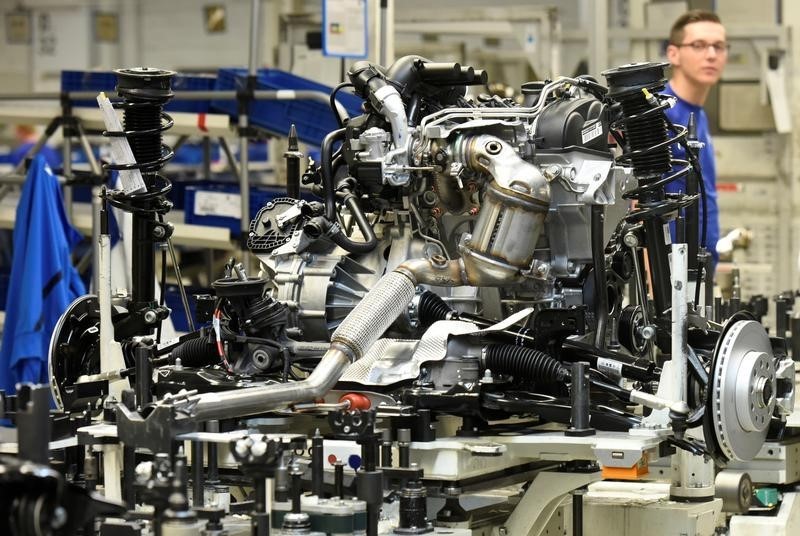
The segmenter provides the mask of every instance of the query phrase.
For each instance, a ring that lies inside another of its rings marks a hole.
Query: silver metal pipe
[[[671,341],[673,384],[674,393],[672,397],[675,401],[686,401],[688,348],[687,346],[688,326],[688,256],[686,244],[673,244],[671,257],[672,269],[672,279],[671,330],[672,334]]]
[[[351,361],[359,359],[396,319],[415,295],[416,283],[404,273],[392,272],[383,277],[343,321],[331,337],[331,345],[308,378],[300,381],[232,391],[195,395],[189,402],[194,407],[192,416],[198,420],[221,419],[260,413],[298,402],[304,402],[322,397],[334,386]]]
[[[101,229],[101,211],[103,204],[101,197],[102,186],[93,186],[91,190],[92,222],[92,276],[93,290],[96,294],[100,292],[100,273],[103,268],[101,265],[101,255],[100,251],[101,243],[100,235]]]
[[[329,106],[329,95],[323,91],[311,90],[290,90],[255,90],[253,95],[256,100],[313,100]],[[236,90],[204,90],[202,91],[176,91],[171,101],[225,100],[237,100],[237,94]],[[29,94],[15,93],[8,94],[0,94],[0,101],[51,100],[57,101],[61,98],[59,93],[33,93]],[[94,99],[99,92],[68,92],[70,101]]]
[[[240,239],[243,241],[249,231],[250,196],[249,187],[249,140],[245,134],[240,137],[240,172],[239,176],[241,217],[240,222]],[[241,114],[239,118],[239,127],[245,129],[248,127],[248,118],[246,114]],[[250,261],[250,255],[248,250],[243,246],[243,262],[245,266],[249,267]]]
[[[249,74],[254,75],[256,72],[258,64],[258,60],[260,29],[260,6],[261,0],[251,0],[250,19],[249,54]]]
[[[236,160],[233,154],[227,141],[223,136],[218,139],[222,149],[226,156],[230,170],[238,182],[240,175],[239,169],[236,163]]]
[[[62,152],[63,150],[63,175],[68,182],[72,177],[72,141],[70,135],[65,135],[63,138]],[[71,185],[66,185],[63,187],[64,203],[68,220],[72,223],[74,223],[73,189]]]
[[[306,380],[261,387],[214,393],[206,393],[198,396],[196,405],[193,413],[196,419],[201,420],[220,419],[255,414],[296,402],[313,400],[322,396],[333,387],[350,362],[349,356],[342,350],[331,347]]]
[[[102,174],[102,169],[94,155],[84,129],[80,121],[76,121],[76,128],[78,132],[78,139],[85,154],[91,170],[93,174],[98,175]]]
[[[171,238],[167,238],[166,242],[168,249],[174,268],[182,304],[185,312],[190,332],[194,332],[195,330],[194,321],[185,288],[183,283],[179,265],[177,261],[176,253]],[[160,292],[165,292],[163,288]]]
[[[0,93],[0,101],[38,100],[52,100],[59,101],[61,97],[61,93],[55,92],[41,92],[39,93]],[[97,91],[74,91],[68,92],[69,100],[88,100],[96,98],[98,93]]]
[[[388,54],[387,56],[388,38],[388,0],[380,0],[380,41],[379,60],[379,64],[383,66],[388,66]]]

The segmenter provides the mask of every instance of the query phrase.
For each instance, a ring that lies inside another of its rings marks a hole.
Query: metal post
[[[241,179],[240,178],[240,173],[234,156],[226,139],[220,136],[219,142],[222,149],[226,156],[228,162],[229,168],[237,180]]]
[[[381,467],[392,467],[393,462],[392,443],[392,434],[391,429],[386,429],[382,432],[381,455]]]
[[[399,466],[402,468],[408,468],[410,465],[410,449],[411,433],[410,429],[400,429],[397,431],[397,435],[399,458]]]
[[[218,451],[217,443],[210,441],[207,444],[207,465],[208,469],[207,474],[207,481],[210,483],[219,483],[218,459],[217,455]],[[212,433],[219,433],[219,421],[211,420],[206,423],[206,431]]]
[[[202,175],[204,180],[211,180],[211,139],[207,136],[202,137],[203,161],[203,168]],[[177,150],[173,148],[174,152]]]
[[[388,4],[389,0],[380,0],[380,40],[379,63],[382,66],[387,66],[388,60],[387,48],[388,44]]]
[[[267,480],[264,478],[256,478],[254,483],[255,485],[255,494],[253,528],[253,534],[256,536],[267,536],[269,533],[269,513],[267,509]],[[299,502],[299,493],[298,500]]]
[[[204,477],[203,473],[204,467],[204,450],[202,441],[196,440],[191,442],[192,469],[193,479],[192,477],[193,491],[193,507],[198,508],[204,506]]]
[[[72,151],[71,132],[69,132],[71,127],[62,128],[63,136],[62,148],[63,152],[63,172],[65,179],[69,180],[72,176]],[[63,187],[64,197],[64,204],[69,222],[74,222],[73,191],[71,186],[66,185]]]
[[[788,309],[786,300],[783,296],[779,296],[776,300],[776,336],[782,338],[786,337],[787,325],[787,320],[788,316],[787,311]]]
[[[99,294],[100,284],[101,259],[100,250],[100,238],[101,212],[103,205],[101,197],[102,189],[100,186],[94,186],[91,190],[92,224],[92,291]]]
[[[250,19],[251,24],[250,28],[249,43],[249,74],[255,74],[257,69],[259,48],[258,43],[260,35],[260,8],[261,0],[251,0]]]
[[[790,346],[792,354],[792,359],[795,361],[800,361],[800,316],[795,315],[791,319],[790,323],[791,327],[790,342]]]
[[[569,429],[565,431],[565,435],[570,436],[586,436],[595,434],[595,430],[590,425],[590,400],[589,379],[587,374],[589,370],[590,364],[586,362],[579,361],[571,363],[571,375],[572,377],[570,389],[571,415],[571,425]]]
[[[312,484],[311,488],[312,494],[323,499],[324,472],[323,461],[323,450],[324,440],[318,428],[312,437],[311,458]]]
[[[135,459],[135,447],[131,446],[123,446],[123,483],[124,487],[123,494],[123,498],[129,509],[135,508],[135,497],[136,497],[134,484],[135,482],[135,470],[136,466]],[[110,452],[104,449],[104,459]],[[108,481],[108,475],[105,480]],[[108,469],[108,465],[104,466]],[[105,494],[108,498],[108,493]]]
[[[246,134],[240,135],[240,174],[239,178],[240,192],[240,207],[241,211],[240,234],[241,246],[243,253],[243,264],[249,268],[250,257],[249,252],[245,246],[246,242],[246,237],[249,231],[249,213],[250,209],[249,190],[249,141]],[[239,127],[245,132],[249,125],[249,120],[246,114],[240,114],[239,119]]]
[[[577,489],[572,492],[573,536],[583,536],[583,498],[585,491],[584,489]]]
[[[672,355],[673,386],[674,392],[670,400],[686,401],[687,369],[687,355],[688,307],[687,303],[688,295],[688,261],[686,244],[672,244],[672,301],[671,305],[672,315],[671,319],[672,329],[671,349]]]
[[[240,151],[241,171],[239,179],[240,188],[241,212],[240,238],[243,255],[243,263],[247,268],[250,264],[250,254],[245,246],[245,242],[249,229],[250,200],[249,195],[249,141],[247,137],[247,131],[249,127],[249,118],[246,110],[241,110],[239,115],[240,141]],[[258,63],[258,40],[260,32],[260,0],[251,0],[249,48],[249,59],[248,74],[252,77],[256,75]]]
[[[139,410],[151,402],[152,396],[150,391],[152,380],[152,362],[150,361],[151,351],[146,347],[137,347],[134,352],[136,376],[135,381],[135,387],[136,405]]]
[[[337,460],[334,465],[334,469],[335,473],[334,478],[334,490],[335,488],[334,496],[343,499],[344,497],[344,464],[341,460]]]
[[[588,26],[589,74],[600,80],[600,72],[608,67],[608,0],[594,0],[589,4],[592,6],[591,15],[587,21]]]

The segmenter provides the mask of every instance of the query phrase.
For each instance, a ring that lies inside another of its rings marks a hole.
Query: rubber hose
[[[357,198],[352,194],[348,193],[345,197],[345,203],[353,216],[359,228],[365,239],[365,242],[358,242],[350,239],[341,229],[330,237],[332,241],[350,253],[368,253],[374,250],[378,242],[375,234],[365,215],[358,204]]]
[[[331,221],[336,221],[335,194],[333,183],[333,146],[335,142],[344,139],[346,128],[340,128],[327,134],[323,140],[321,148],[321,168],[325,200],[325,215]]]
[[[485,367],[495,373],[511,374],[515,380],[530,380],[547,383],[559,383],[569,378],[569,370],[557,360],[543,352],[528,348],[505,344],[492,344],[485,347]]]

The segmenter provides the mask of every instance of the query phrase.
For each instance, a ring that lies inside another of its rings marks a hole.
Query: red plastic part
[[[367,410],[371,407],[371,403],[370,399],[366,396],[362,394],[358,393],[348,393],[339,398],[339,403],[342,403],[346,401],[350,402],[349,410],[359,410],[363,411]]]

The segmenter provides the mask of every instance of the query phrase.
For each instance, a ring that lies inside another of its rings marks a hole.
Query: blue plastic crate
[[[281,136],[287,135],[291,125],[295,123],[299,140],[309,144],[319,146],[326,135],[339,127],[333,112],[328,105],[319,102],[307,100],[258,100],[250,104],[250,123]],[[257,72],[257,89],[266,90],[316,90],[329,95],[333,88],[278,69],[262,69]],[[243,69],[226,69],[218,70],[216,90],[236,90],[245,86],[247,71]],[[337,96],[337,100],[347,109],[349,115],[353,116],[361,114],[361,99],[342,90]],[[215,100],[211,104],[213,110],[225,112],[235,118],[238,114],[238,103],[234,100]]]
[[[117,78],[115,73],[111,71],[61,71],[61,91],[104,91],[111,97],[116,96],[116,86]],[[216,77],[212,75],[182,74],[178,73],[173,79],[172,84],[173,91],[200,91],[213,90],[216,84]],[[210,100],[191,101],[185,100],[183,101],[170,101],[165,107],[166,111],[198,113],[208,113],[210,109]],[[94,108],[98,106],[96,100],[80,100],[72,102],[74,107],[90,107]]]
[[[211,184],[205,183],[201,185],[189,185],[185,187],[184,204],[185,223],[229,228],[234,235],[238,236],[241,227],[239,218],[224,215],[230,213],[229,207],[239,207],[240,200],[238,195],[240,191],[238,185],[221,183]],[[257,213],[268,201],[286,195],[285,189],[277,187],[250,187],[250,213],[248,221],[253,219]],[[204,199],[198,202],[198,194],[213,194],[211,195],[204,195]]]
[[[216,76],[210,75],[188,75],[179,73],[174,78],[172,82],[172,87],[173,91],[209,91],[215,89],[216,80]],[[198,113],[206,113],[210,112],[211,100],[174,100],[169,102],[165,108],[168,111]]]
[[[61,91],[105,91],[110,97],[115,95],[116,77],[115,73],[108,71],[61,71]],[[72,102],[73,107],[98,107],[96,100],[81,100]]]

